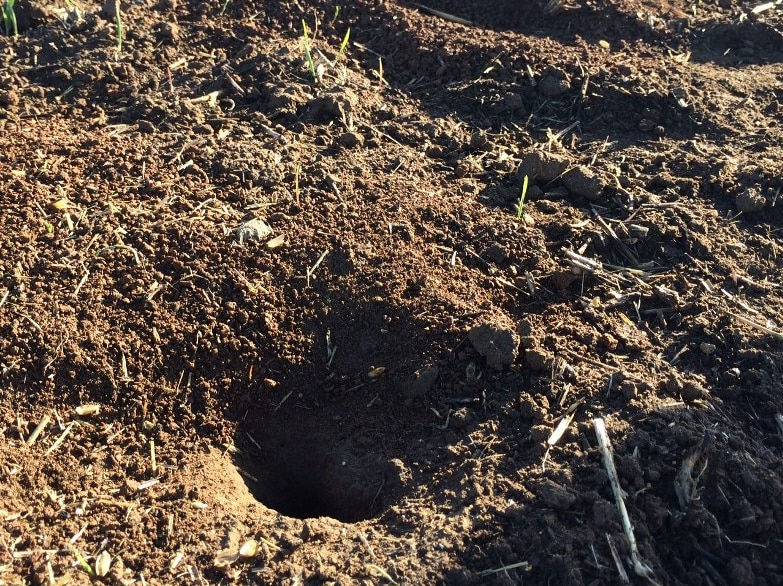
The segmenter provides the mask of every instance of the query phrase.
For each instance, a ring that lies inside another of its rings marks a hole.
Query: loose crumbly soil
[[[658,584],[783,584],[783,383],[783,131],[783,21],[780,5],[753,14],[754,1],[591,0],[549,13],[531,0],[429,1],[429,8],[469,21],[461,24],[401,0],[227,2],[145,0],[121,4],[125,38],[118,53],[113,6],[84,2],[81,13],[19,0],[19,37],[1,39],[0,260],[0,584],[455,584],[597,584],[650,583],[636,574],[592,421],[604,417],[640,558]],[[306,21],[317,81],[305,57],[302,20]]]

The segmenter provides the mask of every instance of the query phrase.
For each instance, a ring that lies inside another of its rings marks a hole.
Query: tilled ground
[[[780,7],[720,0],[694,4],[620,0],[545,7],[524,1],[431,1],[426,8],[404,1],[216,3],[141,0],[121,4],[122,45],[113,3],[54,6],[17,1],[19,36],[0,38],[1,213],[0,218],[0,584],[466,584],[783,584],[783,203],[783,33]],[[622,496],[639,550],[630,545],[594,428],[597,417],[606,422]]]

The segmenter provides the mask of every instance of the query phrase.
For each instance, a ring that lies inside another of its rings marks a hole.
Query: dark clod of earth
[[[5,2],[0,37],[0,250],[0,584],[455,584],[601,584],[774,585],[783,583],[783,102],[783,12],[777,4],[750,0],[459,1],[266,2],[171,0],[58,3]]]

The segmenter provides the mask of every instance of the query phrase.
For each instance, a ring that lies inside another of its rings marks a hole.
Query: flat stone
[[[241,242],[266,238],[272,234],[272,228],[263,220],[259,218],[254,218],[241,224],[237,229],[236,233],[239,240]]]

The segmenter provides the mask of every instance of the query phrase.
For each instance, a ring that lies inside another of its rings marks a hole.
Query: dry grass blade
[[[620,579],[623,584],[630,584],[630,580],[623,564],[613,540],[612,539],[609,533],[605,534],[610,550],[611,554],[619,575]]]
[[[429,7],[424,5],[418,4],[413,4],[422,10],[440,18],[459,24],[467,26],[472,26],[475,24],[473,22],[438,10]]]
[[[759,330],[765,333],[774,337],[779,340],[783,340],[783,334],[751,320],[736,314],[730,312],[728,313],[738,321],[746,325],[750,326]]]
[[[492,575],[510,570],[517,569],[528,569],[530,566],[529,562],[523,561],[512,564],[482,571],[476,574],[480,577],[484,577]]]
[[[320,265],[328,254],[328,249],[321,254],[321,255],[312,267],[308,268],[306,275],[307,285],[309,288],[310,284],[310,280],[316,270]]]
[[[659,584],[656,580],[652,569],[641,560],[632,525],[625,506],[622,488],[620,486],[617,471],[615,466],[610,442],[603,419],[597,417],[593,422],[603,462],[612,487],[624,531],[629,544],[631,558],[636,575],[645,579],[650,583],[657,586]]]
[[[47,449],[46,454],[47,456],[56,450],[60,446],[71,431],[76,422],[71,422],[64,430],[54,443]]]
[[[681,466],[674,483],[675,491],[677,495],[680,507],[684,511],[688,510],[695,488],[695,482],[693,476],[693,470],[696,464],[704,455],[709,449],[711,442],[711,435],[705,432],[701,443],[695,448],[684,458]],[[699,476],[706,470],[707,462],[705,461]]]
[[[391,584],[395,586],[399,586],[399,583],[394,580],[389,574],[386,570],[375,564],[366,564],[366,568],[376,573],[386,580]]]
[[[51,421],[49,414],[43,416],[41,420],[35,428],[25,443],[29,446],[32,446],[43,431],[49,424]]]

